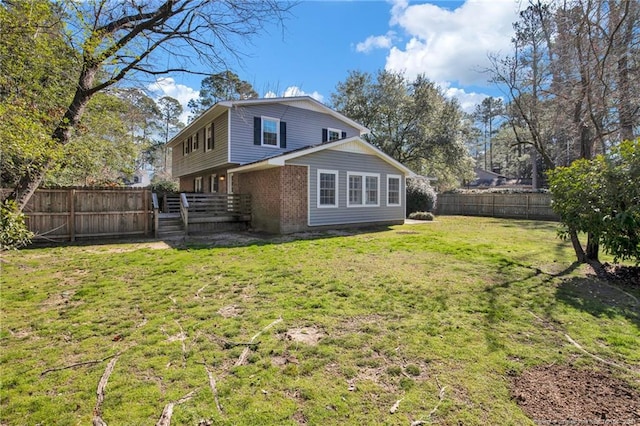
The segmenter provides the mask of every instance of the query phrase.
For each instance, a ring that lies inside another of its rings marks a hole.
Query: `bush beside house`
[[[415,177],[407,178],[406,193],[406,213],[408,218],[412,213],[419,212],[433,212],[436,206],[437,196],[435,190],[430,184],[428,178],[421,176],[417,176]]]

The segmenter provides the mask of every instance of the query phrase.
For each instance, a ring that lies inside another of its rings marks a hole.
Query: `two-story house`
[[[252,202],[252,228],[275,233],[289,233],[329,226],[383,223],[403,223],[405,216],[405,178],[414,174],[411,170],[360,138],[369,130],[310,97],[290,97],[227,101],[218,103],[194,120],[169,142],[173,155],[173,176],[179,178],[181,192],[200,192],[250,194]]]

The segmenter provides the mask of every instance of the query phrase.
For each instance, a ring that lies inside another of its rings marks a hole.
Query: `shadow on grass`
[[[504,344],[499,332],[496,329],[502,322],[510,320],[512,306],[507,302],[501,302],[500,299],[507,291],[512,293],[516,291],[513,286],[522,284],[537,277],[543,276],[542,281],[535,287],[546,285],[554,279],[568,275],[580,266],[576,261],[563,270],[554,274],[545,273],[539,269],[519,263],[508,261],[503,261],[498,270],[502,274],[509,275],[508,269],[515,267],[523,267],[529,269],[527,275],[485,288],[485,292],[487,295],[487,307],[485,315],[486,322],[485,337],[489,351],[492,352],[504,349]],[[527,288],[528,292],[532,288]]]
[[[640,329],[640,305],[637,297],[616,285],[595,277],[588,277],[586,278],[574,278],[563,281],[557,288],[556,293],[556,299],[570,306],[588,313],[596,317],[602,317],[613,318],[622,316],[631,322]]]
[[[300,240],[314,240],[390,231],[393,225],[385,226],[379,225],[364,227],[350,227],[313,231],[302,232],[284,235],[253,231],[224,231],[199,235],[180,236],[156,239],[152,237],[122,238],[117,237],[88,239],[78,240],[73,242],[67,241],[36,241],[20,250],[26,250],[53,247],[76,247],[110,245],[127,244],[146,244],[163,243],[172,248],[180,250],[191,250],[217,248],[225,248],[257,246],[262,246],[287,243]],[[414,233],[409,231],[405,233]]]

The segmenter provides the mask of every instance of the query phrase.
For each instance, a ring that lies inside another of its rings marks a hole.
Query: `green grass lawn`
[[[282,425],[407,425],[416,420],[439,424],[533,424],[510,397],[509,382],[523,370],[540,364],[572,364],[580,368],[597,368],[602,365],[568,342],[565,333],[591,353],[623,367],[615,373],[638,388],[640,321],[636,290],[619,290],[588,276],[586,267],[572,265],[573,253],[569,244],[557,239],[555,223],[441,216],[436,222],[351,233],[334,233],[306,239],[257,240],[240,246],[192,246],[160,249],[139,243],[38,248],[2,254],[1,299],[1,425],[67,425],[90,424],[97,401],[96,390],[109,361],[116,360],[98,412],[109,425],[148,425],[157,422],[166,404],[188,397],[173,407],[172,424],[183,424]],[[287,333],[300,328],[321,334],[317,345],[298,342]],[[236,366],[246,346],[250,348],[246,361]],[[212,387],[207,370],[216,383]]]

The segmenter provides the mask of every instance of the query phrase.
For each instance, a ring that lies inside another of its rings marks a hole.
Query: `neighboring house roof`
[[[243,165],[227,171],[230,173],[254,171],[284,166],[287,161],[323,150],[327,150],[345,148],[351,145],[358,146],[363,149],[368,153],[376,156],[400,170],[409,178],[417,175],[399,162],[359,137],[352,137],[335,141],[325,142],[320,144],[302,148]]]
[[[300,96],[298,97],[262,98],[257,99],[235,100],[218,102],[191,122],[167,143],[169,147],[175,147],[194,128],[200,128],[225,111],[233,108],[256,105],[281,104],[288,105],[299,108],[311,110],[328,114],[338,119],[359,130],[361,135],[369,133],[369,129],[330,108],[318,101],[308,96]]]

